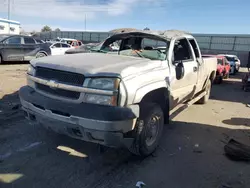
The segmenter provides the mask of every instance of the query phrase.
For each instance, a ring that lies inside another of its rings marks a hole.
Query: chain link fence
[[[250,49],[250,35],[235,35],[203,34],[193,34],[197,41],[202,51],[202,53],[211,54],[223,54],[221,53],[233,54],[237,55],[241,60],[242,63],[242,67],[246,65],[248,61],[248,57]],[[56,37],[63,38],[73,38],[79,40],[80,40],[84,43],[100,42],[104,40],[108,37],[112,35],[112,33],[108,32],[84,32],[66,31],[62,31],[58,32],[52,31],[53,32],[48,32],[40,33],[36,34],[36,36],[44,40],[48,40],[58,38]]]

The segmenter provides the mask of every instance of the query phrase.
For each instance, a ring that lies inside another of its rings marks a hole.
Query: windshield
[[[10,36],[6,35],[0,35],[0,41],[2,41],[8,37]]]
[[[128,37],[124,36],[118,37],[113,37],[116,39],[112,39],[112,37],[106,41],[104,43],[98,51],[103,53],[114,52],[118,52],[117,55],[131,56],[135,57],[146,58],[152,60],[161,60],[161,61],[165,60],[169,45],[169,41],[164,40],[160,38],[155,38],[153,39],[149,37],[135,36],[137,37],[129,35]],[[95,50],[97,49],[92,49]]]
[[[236,57],[225,56],[228,61],[237,61]]]

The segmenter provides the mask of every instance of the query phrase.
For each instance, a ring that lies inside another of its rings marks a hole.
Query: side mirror
[[[173,63],[175,64],[176,79],[178,80],[182,79],[184,77],[185,69],[184,71],[184,66],[182,61],[177,61]]]

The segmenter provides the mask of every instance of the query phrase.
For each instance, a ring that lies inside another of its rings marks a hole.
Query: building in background
[[[11,20],[4,19],[0,18],[0,34],[20,34],[20,22],[15,21]]]

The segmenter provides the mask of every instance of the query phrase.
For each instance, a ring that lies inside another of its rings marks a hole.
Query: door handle
[[[198,68],[195,66],[194,68],[193,66],[193,71],[196,72],[197,72]]]

